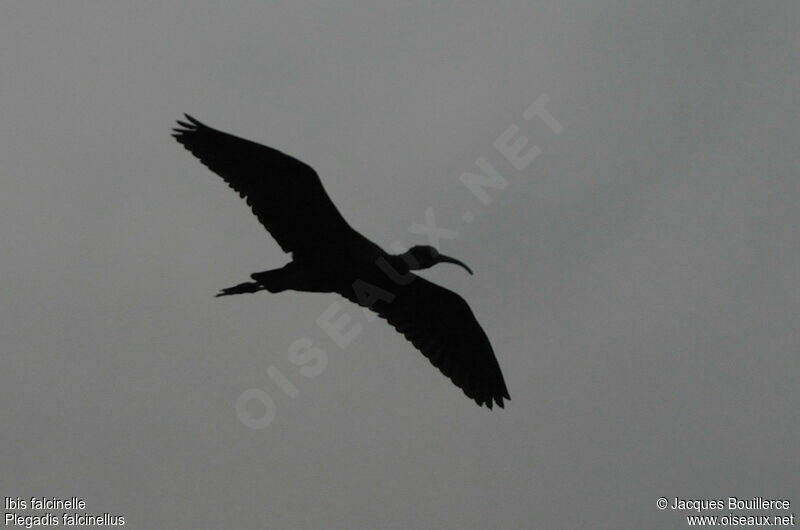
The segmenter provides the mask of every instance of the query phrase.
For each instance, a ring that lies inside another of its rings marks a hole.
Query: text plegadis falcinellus
[[[472,271],[459,260],[442,255],[432,246],[415,246],[403,254],[391,255],[350,227],[331,201],[314,170],[304,163],[276,150],[214,129],[186,115],[187,122],[179,121],[173,137],[246,200],[259,220],[285,252],[291,253],[293,260],[282,268],[251,274],[252,281],[222,290],[217,296],[256,292],[262,290],[277,292],[288,290],[315,292],[334,292],[377,313],[401,333],[470,398],[491,409],[495,401],[501,408],[510,397],[501,371],[488,338],[462,297],[409,272],[431,267],[438,263],[452,263]]]

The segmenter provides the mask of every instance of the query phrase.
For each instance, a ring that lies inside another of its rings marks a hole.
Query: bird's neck
[[[413,270],[419,269],[417,260],[407,252],[406,253],[395,255],[390,255],[388,261],[397,273],[402,274],[406,274]]]

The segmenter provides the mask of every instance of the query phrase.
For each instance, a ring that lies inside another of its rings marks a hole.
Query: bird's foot
[[[215,297],[227,296],[232,295],[248,293],[254,293],[259,291],[263,289],[263,288],[259,283],[255,282],[247,282],[231,287],[225,288],[215,295]]]

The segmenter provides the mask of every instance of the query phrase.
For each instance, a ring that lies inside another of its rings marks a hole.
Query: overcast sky
[[[81,496],[91,513],[123,514],[129,528],[414,529],[471,528],[683,528],[685,512],[656,509],[656,498],[784,497],[800,507],[798,316],[800,312],[800,91],[800,5],[795,2],[474,1],[316,2],[6,2],[0,20],[0,262],[0,490],[4,496]],[[451,230],[440,249],[473,267],[475,276],[444,265],[422,275],[464,295],[492,341],[513,399],[504,411],[478,409],[392,328],[333,295],[282,293],[214,299],[214,292],[289,261],[240,199],[169,136],[182,111],[220,128],[287,151],[315,167],[331,197],[351,224],[382,247],[428,243],[415,229],[430,208],[439,227]],[[335,301],[363,330],[343,349],[315,323]],[[480,156],[507,180],[505,189],[487,189],[492,202],[481,202],[460,180],[462,173],[477,173]],[[291,362],[287,351],[296,339],[308,339],[328,356],[324,370],[310,378]],[[519,170],[493,144],[507,130],[541,151]],[[266,418],[263,404],[252,400],[237,414],[236,401],[249,388],[275,405],[265,429],[248,428],[242,417]],[[524,111],[542,96],[558,127]]]

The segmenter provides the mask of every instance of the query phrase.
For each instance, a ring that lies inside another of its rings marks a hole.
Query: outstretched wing
[[[428,358],[430,362],[479,405],[485,405],[491,409],[494,403],[504,408],[504,400],[510,398],[500,367],[487,336],[477,321],[465,300],[458,294],[412,274],[412,280],[403,286],[386,279],[382,280],[374,278],[361,284],[363,292],[349,288],[342,289],[341,294],[353,302],[370,309],[386,320]],[[383,291],[380,296],[368,292],[372,287]]]
[[[285,252],[317,252],[352,234],[352,229],[337,210],[324,189],[315,171],[308,165],[275,149],[216,130],[187,115],[188,122],[178,121],[180,128],[173,129],[175,138],[206,166],[218,175],[246,201],[263,226],[267,229]]]

